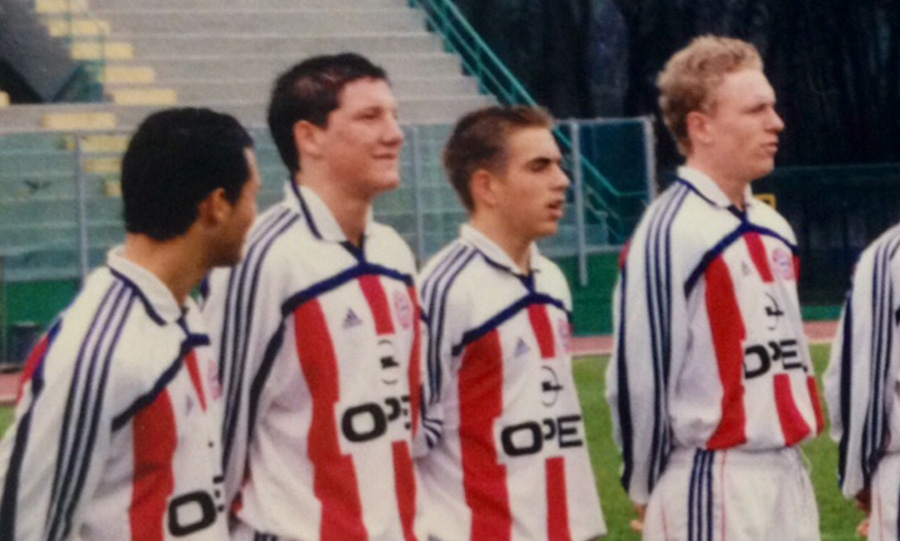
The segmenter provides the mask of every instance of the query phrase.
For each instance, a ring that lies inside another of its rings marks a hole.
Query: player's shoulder
[[[489,277],[484,271],[484,265],[476,249],[464,240],[457,238],[434,255],[426,264],[418,277],[417,282],[423,306],[423,311],[427,315],[436,310],[447,309],[455,313],[468,312],[473,302],[473,298],[492,290]]]
[[[568,281],[562,269],[554,261],[542,254],[537,254],[535,263],[537,267],[551,286],[556,290],[561,291],[569,291]]]
[[[791,245],[796,246],[796,238],[793,229],[787,219],[771,206],[761,201],[754,201],[756,213],[754,221],[758,224],[774,232],[790,243]]]
[[[373,221],[367,226],[367,252],[373,253],[374,256],[400,271],[411,275],[415,274],[416,262],[413,253],[406,240],[392,226]]]
[[[891,266],[900,271],[900,242],[900,224],[896,224],[881,234],[864,249],[859,258],[857,267],[875,266],[876,261],[890,261]]]

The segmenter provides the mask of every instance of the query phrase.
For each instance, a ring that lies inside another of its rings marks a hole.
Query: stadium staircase
[[[444,52],[439,38],[426,30],[424,12],[412,8],[403,0],[194,0],[187,3],[179,0],[22,0],[32,4],[52,35],[68,39],[73,58],[95,63],[104,86],[104,102],[95,104],[16,105],[0,110],[0,130],[6,132],[42,129],[89,129],[132,128],[151,111],[167,105],[204,106],[232,113],[247,126],[263,126],[270,85],[276,74],[308,55],[352,50],[362,52],[386,67],[393,81],[404,123],[452,122],[463,112],[493,101],[479,92],[476,80],[463,75],[458,56]]]

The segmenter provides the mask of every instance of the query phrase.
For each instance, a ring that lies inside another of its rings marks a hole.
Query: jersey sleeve
[[[103,362],[92,363],[79,354],[79,348],[70,348],[56,340],[59,330],[58,322],[39,343],[27,361],[13,423],[0,443],[0,533],[0,539],[33,540],[59,540],[77,536],[86,503],[90,501],[100,482],[110,449],[112,414],[108,378],[103,372]]]
[[[246,260],[232,269],[221,269],[214,272],[208,282],[208,290],[203,309],[203,316],[210,334],[213,358],[217,360],[223,395],[222,434],[223,470],[225,477],[226,502],[233,503],[247,475],[247,452],[264,385],[273,368],[283,358],[285,349],[281,347],[285,330],[281,307],[285,299],[284,291],[287,285],[286,263],[277,261],[277,255],[271,255],[263,261],[255,260],[249,252]]]
[[[672,230],[655,233],[655,242],[650,242],[646,227],[639,230],[623,253],[620,262],[620,274],[613,294],[614,350],[606,373],[607,399],[613,416],[614,438],[622,451],[623,467],[621,479],[624,488],[635,503],[646,503],[653,488],[661,475],[671,448],[671,429],[667,405],[669,378],[674,359],[682,357],[687,341],[689,318],[683,290],[685,274],[676,258],[685,249],[671,238]]]
[[[864,253],[855,271],[851,289],[844,306],[838,332],[833,342],[829,364],[825,377],[825,396],[831,422],[831,435],[839,444],[839,474],[841,489],[846,498],[853,498],[868,486],[889,438],[888,434],[890,403],[894,395],[893,382],[897,379],[899,339],[894,319],[898,304],[897,297],[900,276],[892,262],[886,245],[882,245]]]
[[[456,378],[457,365],[454,361],[453,345],[461,342],[464,322],[464,315],[459,306],[459,299],[452,297],[448,287],[441,287],[426,277],[420,277],[420,287],[422,307],[423,335],[423,380],[421,398],[422,429],[415,441],[414,451],[417,456],[423,456],[442,439],[445,419],[445,401]]]

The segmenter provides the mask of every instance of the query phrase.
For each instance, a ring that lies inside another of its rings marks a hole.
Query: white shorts
[[[816,541],[820,540],[818,512],[810,480],[800,451],[796,447],[772,451],[752,452],[734,450],[710,451],[691,449],[678,449],[674,451],[659,482],[651,494],[644,522],[644,539],[652,541]]]
[[[900,454],[888,454],[881,459],[872,478],[871,489],[871,509],[869,529],[869,541],[898,540],[898,500],[900,500]]]

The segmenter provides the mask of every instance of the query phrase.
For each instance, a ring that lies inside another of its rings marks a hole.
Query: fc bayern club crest
[[[781,248],[776,248],[772,254],[772,258],[776,272],[785,280],[794,280],[795,276],[794,275],[793,258],[788,252]]]
[[[394,296],[394,305],[398,320],[403,328],[407,329],[411,327],[413,316],[413,312],[409,296],[404,292],[395,289]]]

